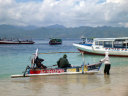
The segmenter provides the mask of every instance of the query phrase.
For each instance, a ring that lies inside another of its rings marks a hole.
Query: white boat
[[[89,45],[87,42],[83,44],[81,44],[73,43],[73,47],[74,46],[82,53],[89,54],[100,55],[104,55],[105,52],[108,51],[110,56],[115,56],[124,57],[128,57],[128,37],[122,37],[118,38],[94,38],[92,44],[89,43]]]

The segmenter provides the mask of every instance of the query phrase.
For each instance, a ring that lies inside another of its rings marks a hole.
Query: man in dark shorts
[[[108,55],[110,54],[107,52],[105,54],[105,58],[101,59],[101,63],[102,62],[105,64],[104,73],[105,74],[109,75],[111,73],[109,73],[111,66],[110,60]]]

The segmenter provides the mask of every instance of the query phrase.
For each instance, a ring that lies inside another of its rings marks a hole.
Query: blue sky
[[[0,0],[0,25],[3,24],[13,25],[22,26],[27,26],[31,25],[36,26],[47,26],[57,24],[63,25],[67,27],[89,26],[94,26],[92,27],[101,26],[113,26],[128,27],[128,2],[127,0]]]

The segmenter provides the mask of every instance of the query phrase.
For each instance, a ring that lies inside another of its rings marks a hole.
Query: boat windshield
[[[114,41],[113,44],[114,42],[113,46],[114,44],[114,48],[127,48],[127,45],[123,42],[125,41]]]
[[[108,47],[112,48],[112,41],[104,41],[104,47]]]
[[[113,40],[112,41],[110,40],[100,40],[102,41],[98,40],[95,40],[95,45],[99,45],[107,48],[128,48],[128,40],[124,39],[117,39]]]

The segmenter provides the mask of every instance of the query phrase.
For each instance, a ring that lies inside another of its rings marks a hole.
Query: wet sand
[[[111,73],[109,76],[103,74],[103,68],[98,74],[90,75],[83,74],[77,75],[65,75],[47,76],[38,76],[34,77],[18,78],[11,78],[1,79],[0,82],[0,96],[128,96],[128,67],[124,67],[120,68],[119,67],[115,67],[111,69]]]

